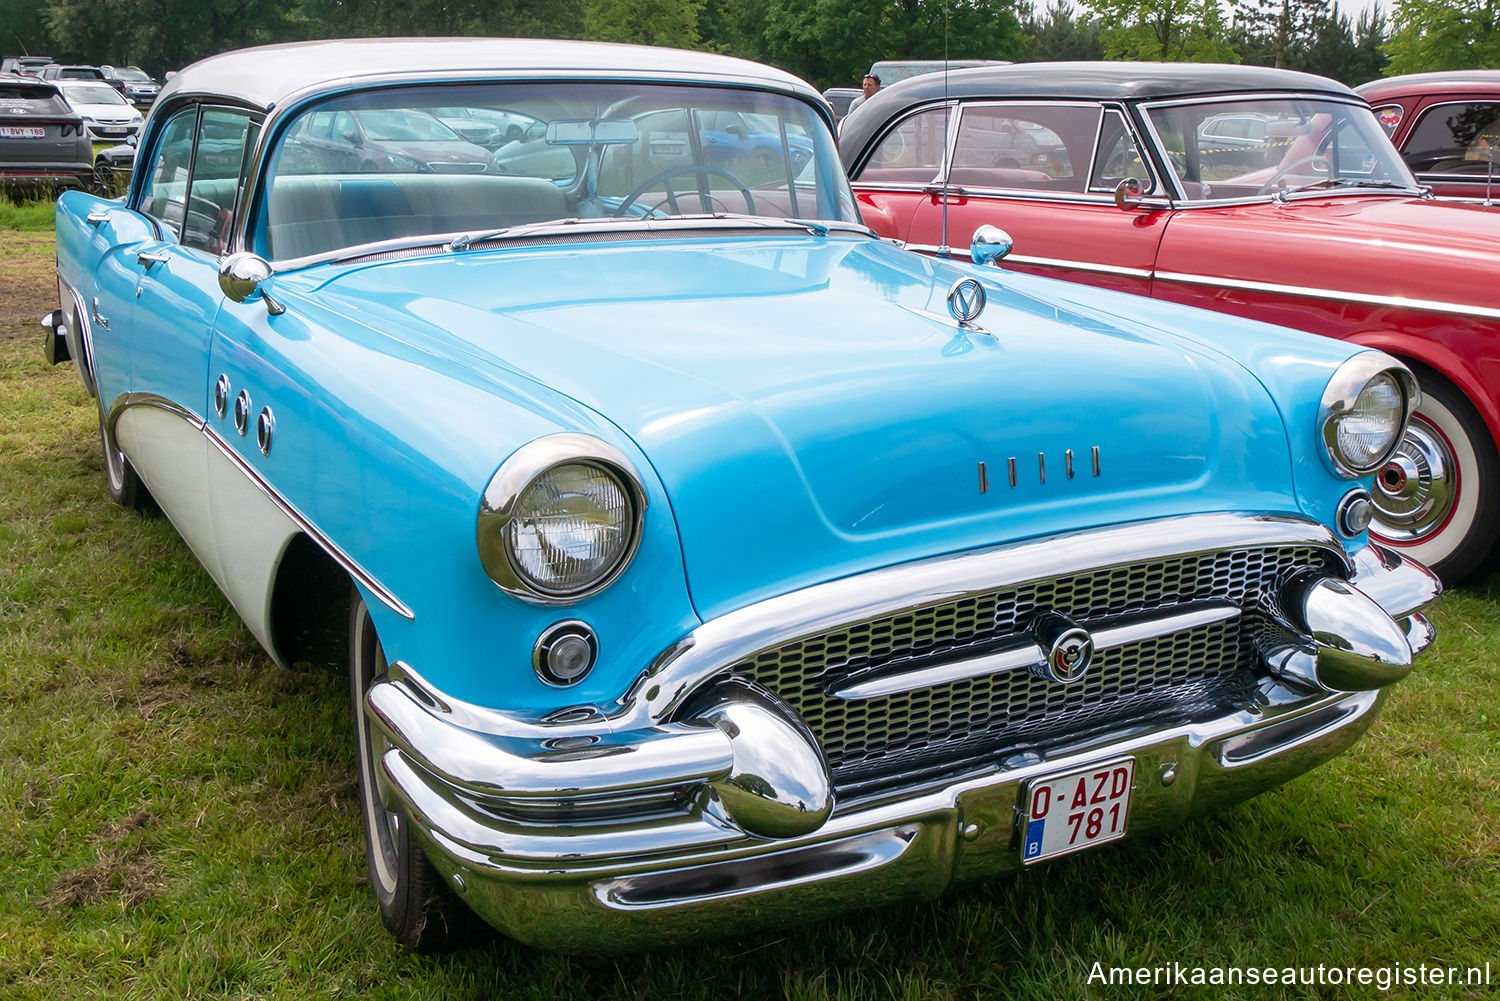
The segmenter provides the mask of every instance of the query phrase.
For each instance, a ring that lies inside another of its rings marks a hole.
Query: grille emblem
[[[961,324],[967,324],[977,319],[985,307],[987,297],[983,287],[976,279],[966,278],[957,281],[951,286],[947,296],[947,302],[951,316]]]
[[[1095,649],[1093,637],[1074,621],[1059,613],[1050,611],[1039,614],[1031,627],[1033,634],[1046,655],[1045,661],[1038,668],[1039,676],[1063,685],[1071,685],[1081,680],[1091,665]]]

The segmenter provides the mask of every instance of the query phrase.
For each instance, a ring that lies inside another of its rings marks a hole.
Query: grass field
[[[346,690],[335,672],[282,672],[265,658],[165,519],[136,516],[107,503],[93,407],[70,366],[45,367],[35,318],[52,306],[52,246],[47,233],[0,227],[0,744],[0,998],[15,1001],[68,998],[883,999],[1158,997],[1166,988],[1091,985],[1094,963],[1110,966],[1490,966],[1490,986],[1177,987],[1172,997],[1493,998],[1500,994],[1500,581],[1443,596],[1434,613],[1440,637],[1415,674],[1397,687],[1377,727],[1347,755],[1269,794],[1161,839],[1087,852],[1005,881],[958,890],[939,901],[638,957],[583,959],[540,954],[497,939],[439,959],[404,954],[384,933],[364,882]]]

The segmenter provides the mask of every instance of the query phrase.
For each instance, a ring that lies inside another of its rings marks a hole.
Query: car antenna
[[[949,0],[944,0],[943,106],[945,119],[943,159],[939,163],[946,162],[950,144],[948,134],[951,126],[952,108],[949,102]],[[949,183],[951,176],[951,163],[939,189],[942,201],[941,216],[941,238],[937,254],[941,257],[952,257],[952,250],[948,243],[948,219]]]

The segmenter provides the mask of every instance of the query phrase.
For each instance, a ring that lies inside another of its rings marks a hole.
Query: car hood
[[[701,615],[711,617],[751,600],[892,562],[1105,523],[1195,511],[1296,509],[1285,427],[1267,392],[1234,362],[1177,334],[1155,332],[1097,310],[1065,306],[1027,291],[1053,284],[988,270],[989,305],[979,320],[987,332],[962,331],[947,317],[945,294],[956,277],[978,273],[865,238],[746,238],[740,240],[506,249],[346,268],[318,288],[319,303],[418,344],[440,363],[533,380],[591,407],[635,441],[665,488],[681,539],[691,593]]]
[[[1288,284],[1342,293],[1494,308],[1500,305],[1500,287],[1494,280],[1495,247],[1500,247],[1500,213],[1465,205],[1405,196],[1353,194],[1328,197],[1293,196],[1284,206],[1268,203],[1220,208],[1193,208],[1176,213],[1169,222],[1159,250],[1157,270],[1170,274],[1202,275],[1283,286]],[[1288,279],[1287,259],[1299,262],[1293,279]],[[1211,254],[1212,268],[1206,271],[1205,254]]]

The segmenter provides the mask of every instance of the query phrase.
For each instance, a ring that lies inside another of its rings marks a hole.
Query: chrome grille
[[[974,594],[790,641],[735,664],[732,671],[775,692],[801,715],[820,742],[842,797],[857,796],[919,780],[922,773],[1035,745],[1081,738],[1093,731],[1144,722],[1171,726],[1219,714],[1247,697],[1260,667],[1250,641],[1255,614],[1100,652],[1083,681],[1068,687],[1016,670],[865,700],[845,700],[826,694],[852,674],[873,669],[918,670],[926,660],[953,656],[1023,636],[1034,614],[1051,609],[1084,623],[1211,600],[1230,601],[1252,614],[1261,595],[1292,571],[1309,567],[1338,575],[1337,559],[1318,547],[1296,545],[1189,555],[1111,567]]]

